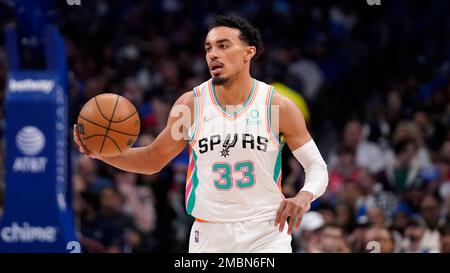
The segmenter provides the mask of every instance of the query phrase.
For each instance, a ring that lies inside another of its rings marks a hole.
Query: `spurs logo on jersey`
[[[233,141],[230,142],[230,134],[227,134],[227,136],[223,145],[222,144],[223,148],[221,152],[221,156],[227,157],[225,156],[229,155],[229,149],[230,147],[234,147],[237,141],[238,135],[236,134],[234,134]],[[221,136],[219,135],[218,135],[219,137]]]
[[[234,133],[234,135],[228,133],[224,140],[219,133],[208,137],[205,137],[199,140],[199,151],[201,154],[210,151],[214,150],[215,147],[221,147],[221,156],[225,157],[229,155],[231,148],[235,147],[237,142],[240,141],[240,146],[244,149],[256,149],[265,152],[267,149],[268,138],[261,136],[255,136],[251,134],[247,133],[237,134],[239,133]]]
[[[280,202],[283,197],[280,190],[281,174],[281,144],[271,128],[271,121],[272,111],[270,106],[274,90],[271,86],[254,79],[253,87],[247,100],[234,114],[221,107],[216,97],[216,91],[210,79],[194,89],[195,105],[195,122],[189,131],[190,157],[186,185],[186,208],[188,213],[197,218],[209,221],[222,222],[252,220],[269,220],[273,219]]]

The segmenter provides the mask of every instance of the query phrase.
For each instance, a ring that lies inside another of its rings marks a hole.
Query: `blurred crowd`
[[[303,97],[310,111],[308,127],[328,165],[330,181],[326,194],[314,203],[293,237],[293,251],[302,252],[450,252],[450,2],[443,0],[414,2],[405,0],[383,1],[381,6],[368,6],[365,1],[301,0],[198,1],[164,0],[155,1],[102,0],[98,1],[82,1],[82,7],[67,6],[62,0],[58,5],[56,23],[64,36],[69,64],[71,107],[71,122],[75,123],[79,110],[88,99],[103,92],[116,92],[128,98],[137,106],[142,122],[141,134],[136,146],[149,145],[164,127],[171,106],[177,97],[209,78],[204,56],[203,43],[210,20],[216,14],[244,16],[261,31],[265,48],[263,55],[253,63],[252,74],[255,78],[270,83],[278,82],[290,87]],[[87,252],[186,252],[192,218],[186,214],[184,206],[184,189],[188,158],[186,150],[159,173],[152,175],[141,175],[123,172],[81,154],[73,147],[72,156],[76,222],[83,248]],[[302,168],[285,146],[283,154],[283,193],[288,197],[295,195],[302,186],[304,177]],[[3,102],[6,70],[4,48],[0,45],[0,100]],[[3,140],[3,109],[1,110]]]

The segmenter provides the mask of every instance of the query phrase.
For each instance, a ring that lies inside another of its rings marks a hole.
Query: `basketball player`
[[[298,228],[304,213],[310,209],[310,203],[323,194],[328,183],[327,167],[315,143],[308,132],[301,111],[292,101],[276,93],[273,87],[251,77],[250,72],[251,61],[262,51],[261,39],[258,31],[242,18],[220,16],[215,18],[209,29],[205,43],[206,59],[212,78],[184,94],[175,102],[166,126],[153,143],[145,147],[131,148],[119,156],[105,157],[94,155],[81,144],[78,134],[74,132],[74,138],[81,152],[96,158],[125,171],[146,174],[157,173],[189,144],[190,156],[186,185],[186,208],[188,213],[196,218],[191,231],[189,252],[291,252],[291,237],[294,227]],[[284,198],[280,190],[281,174],[281,149],[285,142],[303,167],[306,175],[304,186],[294,198]],[[180,115],[177,108],[185,106],[190,110],[190,115]],[[182,128],[183,137],[177,137],[178,126]]]

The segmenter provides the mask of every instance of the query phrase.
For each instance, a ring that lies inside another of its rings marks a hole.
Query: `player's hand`
[[[77,126],[78,125],[74,124],[73,133],[73,137],[74,141],[77,145],[79,149],[79,151],[89,157],[95,158],[97,157],[95,153],[92,152],[83,145],[81,141],[78,133]]]
[[[310,204],[313,198],[313,194],[309,192],[305,191],[300,191],[295,197],[284,199],[281,203],[277,211],[275,220],[274,225],[277,226],[279,225],[279,231],[282,232],[286,223],[288,217],[290,218],[289,223],[287,234],[291,235],[295,225],[296,230],[300,225],[303,216],[310,208]]]

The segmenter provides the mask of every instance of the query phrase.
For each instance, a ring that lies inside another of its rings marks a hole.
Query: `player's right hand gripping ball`
[[[122,96],[110,93],[103,93],[92,98],[84,105],[79,114],[77,122],[77,129],[80,140],[85,147],[92,153],[103,156],[114,156],[123,153],[133,145],[137,139],[140,131],[140,122],[139,115],[135,107],[129,100]]]

